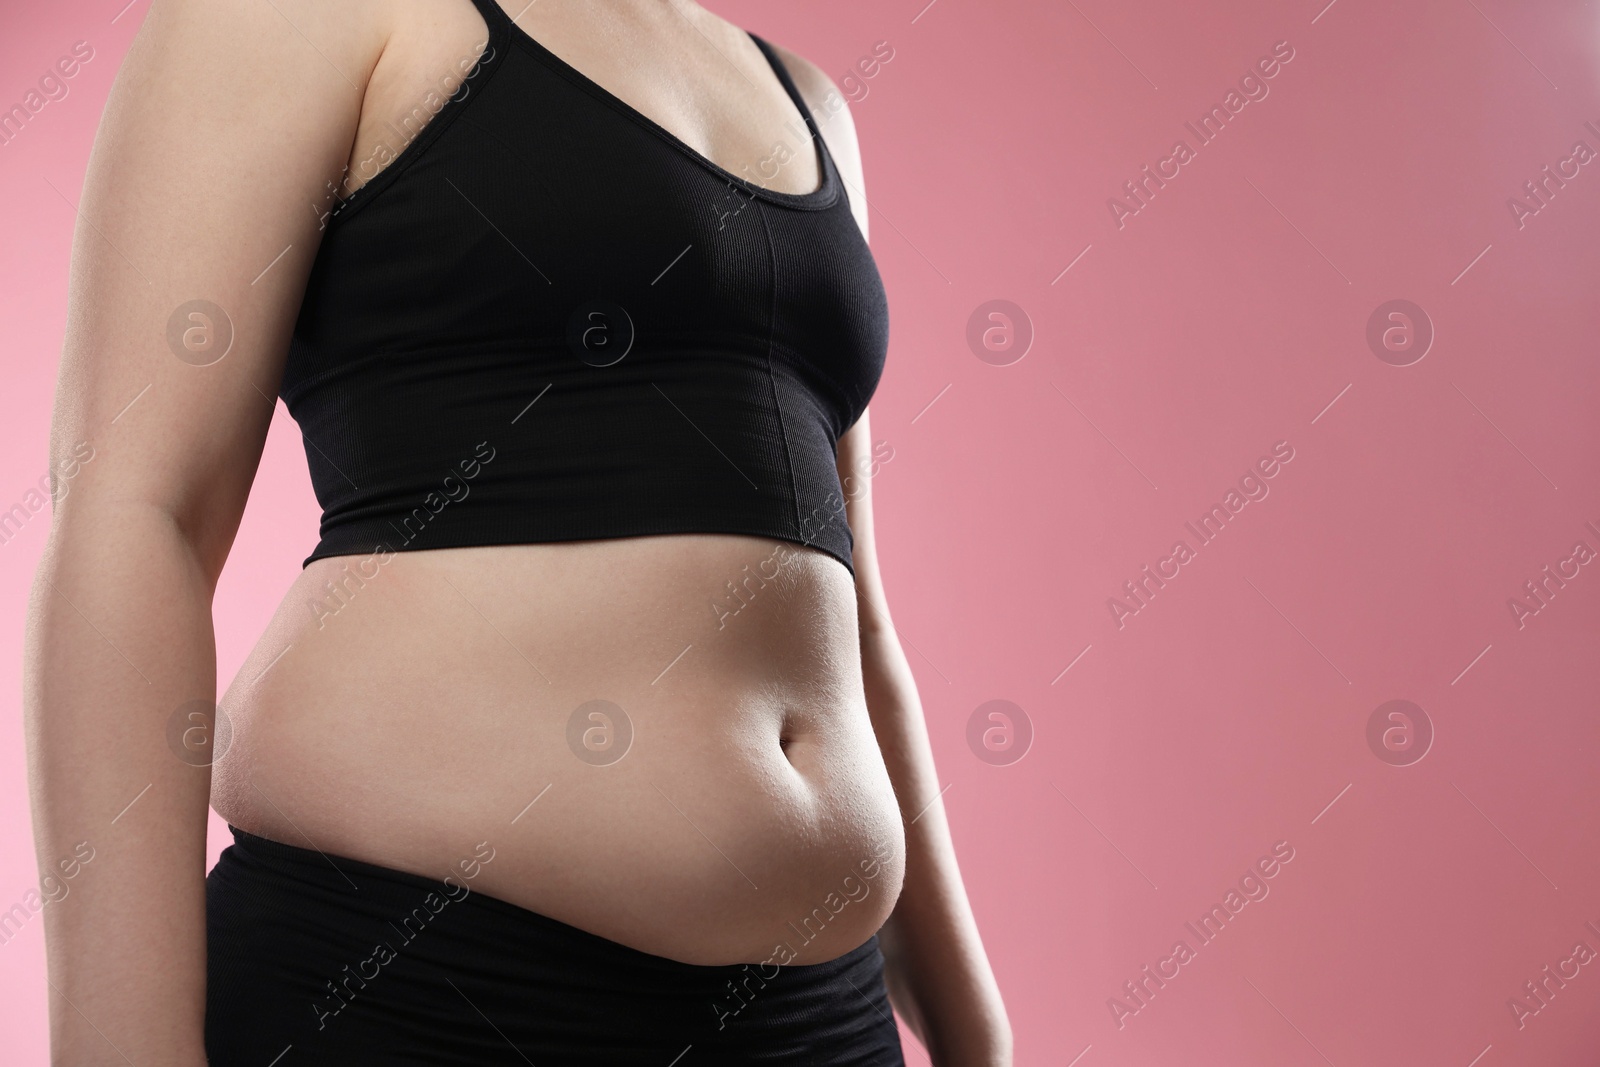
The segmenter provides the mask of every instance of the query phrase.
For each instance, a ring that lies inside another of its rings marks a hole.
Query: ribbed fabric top
[[[329,216],[292,339],[280,394],[303,432],[312,482],[323,511],[320,542],[306,562],[328,556],[473,545],[580,540],[684,532],[720,532],[772,537],[820,548],[852,569],[852,541],[835,463],[837,440],[860,416],[880,379],[887,347],[888,315],[882,283],[814,119],[770,45],[751,34],[805,120],[782,137],[793,159],[815,150],[822,175],[818,190],[798,195],[770,191],[724,170],[538,44],[492,0],[473,0],[489,25],[489,45],[472,74],[391,163]]]

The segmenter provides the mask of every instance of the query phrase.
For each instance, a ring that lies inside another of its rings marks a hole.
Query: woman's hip
[[[238,831],[208,879],[208,1051],[213,1067],[331,1063],[525,1064],[677,1064],[681,1067],[725,1063],[902,1065],[876,936],[844,955],[820,964],[790,964],[781,948],[763,963],[698,966],[648,954],[475,891],[464,877],[441,881],[255,837]]]

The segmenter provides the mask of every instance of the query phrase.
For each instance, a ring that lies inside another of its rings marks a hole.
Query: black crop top
[[[473,0],[489,25],[489,44],[475,71],[393,161],[329,215],[292,338],[280,394],[302,431],[313,485],[323,512],[316,558],[399,550],[711,531],[771,537],[814,546],[854,570],[836,458],[837,439],[862,415],[880,377],[887,348],[888,312],[881,280],[812,115],[770,45],[751,34],[806,122],[783,137],[792,153],[817,151],[820,188],[803,195],[769,191],[719,167],[541,46],[490,0]]]

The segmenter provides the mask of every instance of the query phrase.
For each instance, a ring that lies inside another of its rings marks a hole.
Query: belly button
[[[778,739],[780,750],[786,758],[790,758],[791,747],[796,739],[804,736],[805,730],[796,722],[786,710],[779,724]]]

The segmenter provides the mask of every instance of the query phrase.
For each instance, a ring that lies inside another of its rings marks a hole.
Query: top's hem
[[[302,570],[318,559],[373,556],[383,552],[422,552],[445,549],[479,547],[501,547],[523,544],[566,544],[590,541],[612,541],[632,538],[702,534],[748,537],[761,540],[780,541],[811,549],[839,562],[855,580],[853,560],[827,546],[789,534],[774,533],[766,530],[683,528],[612,534],[588,534],[578,537],[542,538],[519,534],[502,538],[480,536],[469,539],[434,538],[429,545],[395,544],[381,540],[373,542],[370,547],[343,545],[324,538],[302,564]]]

